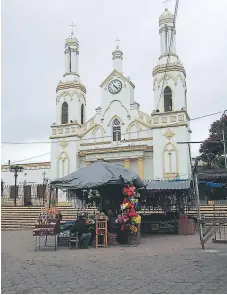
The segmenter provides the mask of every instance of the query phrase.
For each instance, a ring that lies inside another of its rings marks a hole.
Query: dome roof
[[[169,19],[173,20],[174,19],[174,15],[166,8],[165,10],[161,15],[159,19],[161,21],[163,21]]]
[[[113,60],[117,58],[124,59],[122,58],[123,54],[123,53],[119,47],[118,45],[115,50],[112,52],[113,58]]]
[[[120,49],[118,45],[115,50],[114,50],[112,54],[115,55],[120,55],[118,54],[123,55],[123,53],[121,49]]]
[[[73,32],[72,32],[68,38],[66,39],[65,43],[69,45],[73,45],[78,46],[79,45],[79,41],[78,40],[75,36]]]

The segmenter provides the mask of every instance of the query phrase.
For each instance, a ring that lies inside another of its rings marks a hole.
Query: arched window
[[[121,139],[121,128],[120,121],[117,119],[115,119],[113,123],[113,141],[120,141]]]
[[[81,125],[84,124],[84,106],[82,103],[81,108]]]
[[[168,87],[165,87],[164,92],[164,111],[167,112],[171,111],[173,110],[172,99],[172,92],[170,88],[171,87],[166,86]]]
[[[68,105],[65,101],[62,105],[62,114],[61,123],[63,124],[67,124],[68,122]]]

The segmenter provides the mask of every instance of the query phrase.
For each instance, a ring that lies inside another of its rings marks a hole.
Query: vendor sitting
[[[108,221],[108,232],[113,233],[117,233],[119,228],[119,226],[116,222],[117,217],[113,214],[112,210],[109,210],[107,215],[109,220]]]
[[[79,248],[89,249],[88,248],[89,243],[91,236],[91,234],[88,227],[85,224],[85,220],[83,219],[78,219],[80,220],[76,220],[75,224],[71,230],[71,233],[78,233],[79,241]]]

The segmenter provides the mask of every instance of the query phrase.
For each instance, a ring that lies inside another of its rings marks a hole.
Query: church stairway
[[[33,229],[35,222],[36,222],[41,211],[41,207],[15,207],[9,206],[7,207],[1,207],[1,226],[2,230],[16,230]],[[215,212],[213,206],[205,205],[201,205],[201,213],[203,217],[208,219],[219,218],[227,218],[227,205],[223,205],[215,206]],[[77,213],[82,211],[68,206],[69,207],[61,207],[61,211],[63,216],[63,222],[76,219]],[[155,213],[162,213],[159,211],[154,211],[142,210],[140,213],[150,214]],[[188,215],[196,217],[196,208],[191,209]],[[95,210],[95,208],[91,208],[89,209],[83,210],[83,212],[93,213]]]

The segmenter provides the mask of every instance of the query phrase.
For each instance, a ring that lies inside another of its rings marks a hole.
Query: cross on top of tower
[[[71,25],[68,26],[72,27],[72,31],[71,34],[74,34],[73,28],[77,26],[73,24],[73,21]]]
[[[169,9],[168,8],[167,6],[169,5],[167,5],[170,0],[165,0],[161,2],[164,3],[165,3],[165,10]]]
[[[119,45],[120,39],[117,37],[115,41],[117,45],[116,46],[118,49],[119,47]]]

